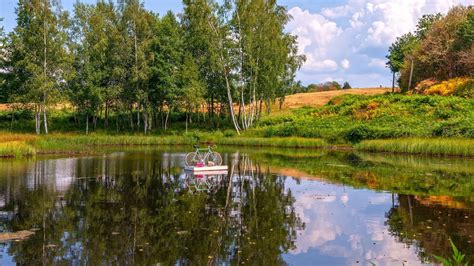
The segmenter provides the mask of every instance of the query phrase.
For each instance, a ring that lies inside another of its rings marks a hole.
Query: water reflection
[[[414,162],[402,160],[403,167],[394,166],[377,157],[377,161],[351,154],[300,154],[291,152],[269,153],[245,153],[223,152],[224,163],[230,166],[228,172],[194,174],[181,170],[184,153],[159,150],[112,152],[99,156],[41,159],[29,161],[0,161],[0,215],[1,231],[34,230],[35,234],[24,241],[5,241],[0,248],[0,264],[95,264],[239,264],[244,263],[272,265],[277,264],[310,265],[361,264],[373,263],[384,265],[408,263],[412,265],[430,263],[432,254],[447,256],[451,253],[447,238],[452,238],[473,262],[473,214],[472,199],[462,196],[473,186],[461,187],[451,185],[471,176],[471,168],[465,166],[453,173],[442,167],[423,168],[420,172],[405,169]],[[436,193],[448,191],[450,185],[454,194],[438,197]],[[429,182],[447,177],[452,178],[435,184]],[[429,187],[435,194],[426,195]],[[388,193],[380,190],[390,190],[396,193]]]
[[[285,178],[273,176],[255,169],[252,175],[245,175],[236,170],[232,175],[192,176],[179,170],[180,160],[174,160],[165,153],[158,157],[146,154],[139,157],[127,154],[113,154],[98,158],[76,158],[74,163],[64,163],[60,160],[43,160],[15,166],[18,175],[2,177],[1,193],[5,201],[2,210],[14,214],[2,221],[5,231],[38,228],[36,234],[26,241],[8,243],[8,253],[17,264],[35,264],[41,261],[46,264],[65,262],[99,264],[148,264],[160,262],[167,265],[176,263],[191,264],[256,262],[278,264],[283,263],[280,254],[294,247],[295,231],[303,227],[292,205],[294,198],[285,188]],[[17,177],[23,177],[16,187],[9,186]],[[71,173],[66,183],[62,175],[66,172]],[[196,191],[196,187],[201,188],[204,183],[206,188]]]

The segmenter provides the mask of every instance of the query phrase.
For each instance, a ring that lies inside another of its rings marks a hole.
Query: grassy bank
[[[474,156],[474,139],[464,139],[456,138],[452,139],[442,138],[432,138],[428,139],[422,138],[402,138],[400,139],[367,140],[366,140],[359,143],[354,146],[355,149],[360,150],[378,152],[405,153],[416,154],[439,155]]]
[[[165,145],[190,145],[202,143],[204,147],[207,144],[213,144],[231,146],[247,146],[270,147],[303,148],[322,148],[328,145],[323,139],[300,138],[296,137],[280,138],[236,137],[226,137],[222,132],[210,133],[204,133],[194,132],[189,134],[164,136],[124,135],[97,135],[53,134],[45,136],[38,136],[27,134],[18,134],[0,133],[0,156],[5,157],[20,157],[33,155],[36,153],[53,153],[58,151],[77,152],[92,150],[100,146],[124,146]]]
[[[34,156],[36,154],[36,150],[32,146],[27,144],[27,143],[19,141],[11,141],[7,142],[4,142],[0,143],[0,158],[18,158]]]
[[[27,134],[21,134],[1,133],[0,131],[0,158],[15,158],[30,157],[36,155],[36,149],[31,144],[39,138],[35,135]]]
[[[187,145],[200,144],[204,146],[208,144],[216,144],[220,146],[276,147],[287,148],[304,148],[333,149],[334,147],[323,139],[295,137],[272,137],[226,136],[222,132],[208,133],[193,132],[189,134],[164,136],[124,135],[100,135],[96,134],[86,135],[64,134],[53,134],[45,136],[37,136],[29,134],[16,134],[0,133],[0,157],[19,157],[32,156],[38,153],[53,153],[60,152],[71,153],[93,151],[101,146],[133,146],[156,145]],[[474,156],[474,139],[452,138],[397,138],[399,139],[366,140],[354,145],[354,149],[363,151],[439,155]]]
[[[430,138],[435,137],[452,137],[474,138],[474,99],[451,96],[450,97],[417,95],[386,94],[373,96],[349,95],[334,98],[325,106],[318,108],[300,108],[287,113],[270,115],[260,120],[255,128],[251,130],[250,134],[260,136],[272,137],[276,136],[281,137],[295,136],[299,137],[322,138],[332,143],[355,143],[369,139],[416,137]]]
[[[253,137],[224,137],[216,140],[216,144],[224,145],[245,146],[277,147],[300,148],[320,148],[327,147],[327,142],[322,139],[312,138],[290,137],[275,137],[271,138]]]
[[[53,135],[40,138],[36,143],[35,146],[41,149],[51,149],[60,148],[108,145],[120,146],[131,145],[189,145],[202,143],[205,144],[213,144],[235,146],[257,146],[278,147],[307,148],[321,148],[327,145],[325,141],[321,139],[301,138],[296,137],[282,138],[234,137],[226,137],[221,133],[193,133],[179,136],[154,136],[132,135],[119,135],[115,136],[101,135],[91,135],[87,136],[71,135]]]

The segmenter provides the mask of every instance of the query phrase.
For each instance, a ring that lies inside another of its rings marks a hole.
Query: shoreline
[[[227,137],[214,134],[171,136],[118,135],[78,135],[56,134],[39,136],[28,134],[18,134],[0,133],[0,159],[32,157],[36,155],[69,155],[88,154],[92,152],[84,150],[95,147],[171,146],[184,146],[198,144],[204,145],[215,144],[221,146],[240,147],[285,148],[330,151],[357,151],[373,153],[445,157],[474,158],[474,139],[444,138],[410,138],[388,139],[364,140],[356,144],[332,144],[323,139],[292,137],[273,137],[269,138],[259,137]]]

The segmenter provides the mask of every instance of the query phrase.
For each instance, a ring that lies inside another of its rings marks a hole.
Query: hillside
[[[321,138],[334,142],[357,142],[364,139],[396,138],[405,137],[465,137],[470,138],[474,137],[474,100],[452,96],[448,97],[438,96],[390,94],[386,95],[351,95],[347,94],[334,98],[322,107],[295,108],[288,112],[275,113],[260,120],[251,134],[260,134],[267,137],[277,136],[281,137],[290,136]],[[295,106],[301,106],[310,103],[314,105],[317,100],[322,101],[320,94],[327,96],[328,93],[313,93],[319,97],[295,98],[291,99]]]
[[[305,106],[318,107],[322,106],[329,102],[332,98],[348,94],[359,95],[374,95],[386,93],[391,91],[391,88],[354,88],[356,89],[338,90],[330,91],[316,92],[300,93],[286,96],[285,101],[283,105],[283,109],[293,109]]]

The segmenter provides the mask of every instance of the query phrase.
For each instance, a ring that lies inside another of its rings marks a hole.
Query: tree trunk
[[[116,118],[116,131],[119,132],[119,116],[117,113]]]
[[[45,134],[48,134],[49,133],[48,128],[47,114],[46,105],[46,95],[48,94],[45,94],[43,101],[43,116],[44,128]]]
[[[13,131],[13,127],[14,117],[14,110],[12,110],[11,113],[11,118],[10,131]]]
[[[411,59],[411,66],[409,79],[408,90],[412,89],[411,88],[413,74],[414,66],[414,61],[415,60]]]
[[[89,117],[90,116],[86,115],[86,136],[89,132]]]
[[[394,91],[395,89],[395,72],[392,72],[392,93],[396,92]]]
[[[36,133],[38,136],[41,132],[40,127],[41,123],[40,114],[40,106],[37,104],[35,104],[35,127]]]
[[[108,101],[106,101],[105,108],[105,113],[104,128],[107,129],[108,129],[108,125],[109,113],[109,105]]]
[[[236,131],[239,136],[240,134],[240,128],[233,109],[233,103],[230,83],[228,78],[227,67],[225,59],[223,54],[223,46],[222,41],[217,30],[211,22],[209,20],[209,24],[211,27],[215,32],[217,39],[218,37],[220,47],[218,48],[221,50],[220,57],[221,63],[226,85],[228,101],[229,103],[229,109],[233,124]]]
[[[164,128],[164,123],[163,108],[163,102],[160,102],[159,112],[160,122],[161,128]]]
[[[185,123],[185,129],[186,131],[184,132],[188,133],[188,113],[186,110]]]
[[[96,115],[93,115],[92,119],[93,117],[93,131],[96,131],[97,123],[98,118],[97,117]]]
[[[138,105],[137,110],[137,131],[141,130],[140,129],[140,123],[141,125],[140,120],[141,120],[140,117],[140,105]]]
[[[165,132],[167,129],[169,115],[171,111],[171,107],[169,105],[169,108],[165,118],[164,127]]]
[[[144,132],[145,136],[147,134],[148,126],[148,117],[146,107],[143,113],[144,130]]]
[[[47,31],[47,27],[46,19],[44,19],[43,22],[43,43],[44,47],[43,52],[44,52],[43,57],[43,68],[44,82],[47,82]],[[46,110],[46,93],[47,92],[43,91],[43,112],[44,126],[45,134],[48,134],[48,128]],[[46,11],[47,7],[46,3],[42,3],[44,4],[44,14],[46,14]],[[43,88],[43,90],[47,89]]]
[[[211,101],[210,114],[211,118],[214,118],[214,96],[215,95],[211,94]]]
[[[129,119],[130,127],[133,132],[134,129],[133,114],[133,107],[131,106],[129,106]]]

